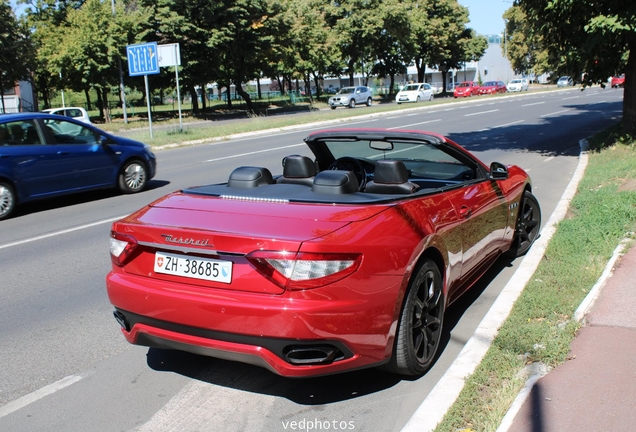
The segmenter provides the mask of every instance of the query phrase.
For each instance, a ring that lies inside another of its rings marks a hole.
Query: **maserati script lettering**
[[[161,234],[164,238],[166,242],[186,245],[205,246],[209,245],[209,239],[198,239],[196,240],[192,238],[176,237],[166,234]]]

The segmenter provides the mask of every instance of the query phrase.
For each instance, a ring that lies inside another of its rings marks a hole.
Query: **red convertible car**
[[[192,187],[169,194],[112,225],[110,244],[112,268],[106,279],[108,295],[125,338],[132,344],[180,350],[258,365],[283,376],[307,377],[381,365],[387,370],[402,375],[421,375],[432,365],[439,347],[445,309],[472,286],[502,253],[514,258],[526,253],[538,235],[541,222],[540,205],[532,194],[530,177],[519,167],[493,162],[489,167],[451,140],[435,133],[378,129],[345,129],[314,132],[304,140],[315,158],[293,154],[284,158],[282,175],[275,176],[265,167],[242,166],[232,170],[226,183]]]

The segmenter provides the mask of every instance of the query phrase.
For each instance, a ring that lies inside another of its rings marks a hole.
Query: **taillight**
[[[355,272],[359,267],[362,260],[362,254],[316,253],[294,253],[270,251],[256,251],[245,256],[255,267],[259,272],[282,288],[289,289],[304,289],[315,288],[335,282],[344,278]]]
[[[126,263],[138,245],[137,240],[133,237],[129,235],[125,235],[111,230],[110,245],[110,249],[111,259],[114,264],[121,267]]]

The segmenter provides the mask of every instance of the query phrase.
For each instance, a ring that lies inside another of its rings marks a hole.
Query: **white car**
[[[510,92],[515,92],[528,91],[529,87],[527,79],[514,79],[509,82],[507,86],[507,90]]]
[[[372,93],[371,89],[365,86],[359,86],[355,87],[344,87],[335,95],[329,98],[328,103],[332,110],[339,106],[346,106],[353,109],[358,104],[365,104],[368,106],[372,106]]]
[[[60,115],[64,116],[69,117],[87,124],[92,124],[89,116],[87,112],[84,108],[78,107],[63,107],[59,108],[52,108],[43,110],[43,112],[47,113]]]
[[[413,84],[409,84],[403,87],[397,94],[395,99],[398,104],[408,102],[412,102],[429,101],[433,100],[433,90],[429,83],[415,83]]]

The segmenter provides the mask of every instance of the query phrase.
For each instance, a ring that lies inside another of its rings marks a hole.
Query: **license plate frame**
[[[154,272],[158,273],[195,279],[230,284],[232,280],[233,266],[232,261],[214,259],[182,254],[178,254],[156,251],[154,258]]]

